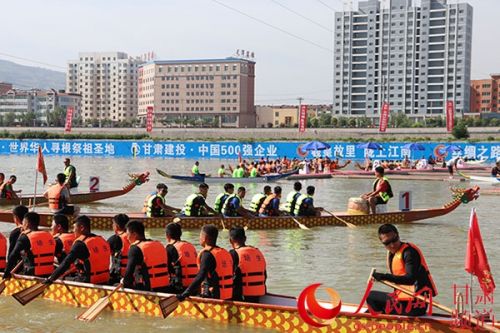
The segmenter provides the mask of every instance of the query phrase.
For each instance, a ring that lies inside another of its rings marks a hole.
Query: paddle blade
[[[163,318],[167,318],[170,314],[176,310],[180,302],[179,301],[176,296],[170,296],[172,297],[165,298],[160,300],[159,303],[160,308],[163,316]]]
[[[303,224],[301,223],[299,223],[299,227],[304,230],[310,230],[310,228],[309,228]]]
[[[37,283],[23,290],[13,294],[12,296],[23,306],[27,304],[42,294],[49,285],[47,284]]]
[[[167,177],[168,179],[169,175],[167,173],[159,169],[156,169],[157,173],[164,177]]]
[[[99,314],[108,306],[109,302],[109,298],[110,297],[106,296],[100,299],[90,307],[84,312],[77,317],[77,319],[83,321],[90,322],[96,319]]]
[[[3,292],[6,287],[6,280],[2,280],[0,283],[0,294]]]

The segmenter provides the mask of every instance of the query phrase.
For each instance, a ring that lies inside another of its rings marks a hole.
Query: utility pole
[[[296,117],[297,127],[299,123],[300,112],[302,104],[302,101],[305,99],[301,97],[298,97],[297,99],[299,102],[299,106],[297,112],[297,119]]]

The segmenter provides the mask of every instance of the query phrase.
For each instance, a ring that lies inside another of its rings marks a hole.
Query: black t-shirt
[[[212,253],[208,251],[204,251],[201,255],[200,262],[200,268],[198,273],[191,284],[182,294],[185,297],[195,294],[199,289],[200,285],[206,280],[207,280],[209,275],[212,277],[212,281],[209,281],[209,284],[214,287],[217,286],[214,290],[213,298],[219,298],[218,284],[218,280],[217,275],[215,272],[216,268],[216,262],[215,258]]]
[[[231,255],[233,262],[233,273],[234,271],[233,280],[233,295],[232,299],[236,301],[242,301],[243,299],[242,288],[242,280],[241,271],[239,267],[239,256],[235,249],[232,249],[228,251]]]
[[[20,226],[14,228],[9,235],[9,240],[8,257],[14,248],[14,247],[16,244],[17,240],[19,237],[22,231]]]
[[[110,237],[109,237],[107,241],[110,246],[110,250],[112,255],[120,254],[123,246],[123,243],[121,239],[118,235],[115,234]]]
[[[76,240],[73,244],[70,251],[64,259],[60,264],[58,268],[54,271],[50,277],[50,280],[53,281],[57,279],[61,275],[67,271],[70,267],[76,260],[80,260],[84,262],[84,266],[82,270],[88,274],[90,271],[90,264],[87,260],[90,258],[90,254],[85,243],[81,240]],[[88,275],[86,276],[79,276],[79,282],[90,282],[90,276]],[[95,234],[91,234],[87,237],[95,237]]]
[[[202,215],[203,212],[199,210],[201,210],[201,208],[205,206],[205,199],[203,196],[199,195],[193,200],[193,202],[191,210],[191,216],[198,216]]]
[[[496,166],[494,167],[493,167],[491,171],[491,175],[494,177],[498,177],[496,176],[500,175],[500,168]]]
[[[128,260],[126,270],[124,276],[124,287],[128,288],[132,288],[140,290],[150,290],[150,285],[149,276],[147,270],[147,266],[143,265],[144,261],[144,257],[142,252],[140,248],[135,245],[131,245],[129,249],[128,256]],[[138,273],[142,276],[143,280],[142,284],[136,284],[135,278],[136,266],[141,266],[141,267]]]
[[[5,271],[6,276],[10,276],[11,271],[19,261],[21,259],[21,255],[22,251],[30,253],[30,249],[31,247],[29,239],[26,234],[20,234],[17,239],[15,245],[12,250],[9,254],[7,264]],[[31,269],[27,267],[24,267],[24,271],[21,273],[32,275],[33,273]],[[32,259],[34,258],[29,258]]]

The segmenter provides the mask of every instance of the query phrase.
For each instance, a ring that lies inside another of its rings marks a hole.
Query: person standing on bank
[[[407,290],[422,296],[428,297],[429,291],[434,298],[438,293],[422,251],[414,244],[402,242],[400,239],[398,230],[393,224],[384,224],[378,228],[378,235],[381,242],[387,250],[387,266],[390,273],[373,273],[373,278],[378,281],[382,280],[391,282]],[[373,311],[381,313],[386,313],[388,301],[392,308],[389,314],[395,314],[413,316],[420,316],[425,315],[427,308],[427,302],[424,307],[415,307],[407,309],[408,302],[416,303],[415,298],[396,290],[391,294],[386,292],[376,291],[371,291],[366,301]]]

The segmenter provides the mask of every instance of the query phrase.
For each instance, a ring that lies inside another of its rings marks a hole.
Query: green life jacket
[[[382,179],[387,183],[388,187],[388,188],[387,192],[380,192],[379,195],[385,203],[387,203],[389,199],[393,197],[393,194],[391,186],[387,177],[385,175]],[[379,181],[378,177],[373,183],[373,191],[375,191],[378,183]]]
[[[234,169],[232,173],[232,177],[234,178],[237,178],[238,170],[239,169]]]
[[[237,198],[240,203],[240,207],[242,206],[241,203],[241,199],[237,194],[233,194],[229,196],[224,203],[222,210],[223,214],[226,216],[233,216],[231,217],[239,216],[233,204],[230,204],[233,198]]]
[[[68,165],[64,170],[64,172],[63,172],[66,177],[70,186],[70,188],[77,187],[78,185],[76,175],[76,169],[74,166],[70,165]]]
[[[257,213],[259,210],[266,197],[267,196],[262,193],[258,193],[253,196],[250,203],[249,210],[255,213]]]
[[[154,206],[153,201],[157,198],[159,198],[164,205],[165,203],[165,198],[158,194],[154,195],[153,195],[148,199],[147,204],[147,208],[146,213],[147,217],[161,217],[165,215],[163,208]]]
[[[187,197],[183,211],[183,212],[185,216],[200,216],[200,208],[197,212],[193,212],[193,208],[194,200],[199,197],[202,196],[200,193],[195,193],[193,194],[192,194]]]
[[[253,178],[257,177],[258,176],[258,172],[256,167],[253,167],[250,173],[250,177]]]
[[[292,215],[294,215],[294,213],[298,198],[301,196],[301,193],[296,191],[293,191],[289,193],[286,198],[285,211]]]
[[[303,201],[308,198],[312,198],[312,196],[310,195],[305,194],[301,194],[298,198],[295,205],[294,210],[294,214],[295,216],[299,216],[303,215],[303,211],[304,209],[303,205]]]
[[[223,193],[221,193],[216,197],[214,205],[214,209],[217,213],[221,213],[222,212],[222,208],[225,202],[230,195],[229,193],[225,192]]]
[[[192,170],[191,169],[192,174],[197,175],[199,175],[199,167],[197,165],[193,165]]]
[[[225,175],[225,169],[223,168],[219,168],[217,172],[220,177]]]

